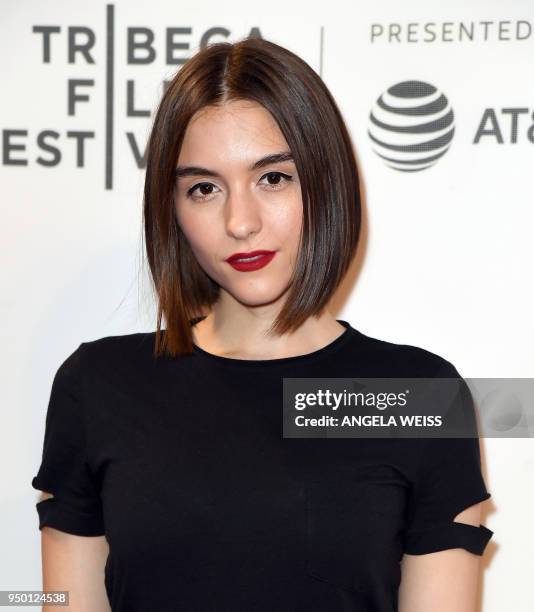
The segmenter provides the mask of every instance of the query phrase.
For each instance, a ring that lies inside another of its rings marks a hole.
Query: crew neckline
[[[282,366],[288,364],[295,365],[310,362],[329,355],[345,345],[356,332],[349,322],[340,319],[335,320],[346,328],[337,338],[326,345],[312,352],[299,355],[278,358],[257,360],[251,359],[242,359],[222,356],[211,353],[203,349],[193,342],[193,352],[197,355],[216,363],[242,367],[265,367]]]

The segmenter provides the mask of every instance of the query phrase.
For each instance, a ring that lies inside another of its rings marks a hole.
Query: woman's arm
[[[48,526],[44,526],[41,531],[42,573],[43,579],[43,590],[62,590],[69,591],[69,605],[66,609],[78,612],[111,612],[104,584],[104,570],[109,549],[105,536],[88,537],[69,534]],[[47,612],[57,611],[57,606],[43,606],[42,611]],[[49,493],[43,493],[43,500],[54,496]]]
[[[404,554],[401,564],[402,579],[399,591],[399,612],[476,612],[477,592],[481,557],[461,548],[456,548],[420,555]],[[481,520],[481,503],[477,503],[459,513],[454,519],[455,521],[478,526]]]

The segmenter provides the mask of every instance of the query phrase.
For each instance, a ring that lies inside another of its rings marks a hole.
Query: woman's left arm
[[[402,577],[399,592],[399,612],[476,612],[477,595],[481,556],[460,548],[453,548],[430,553],[415,555],[405,553],[402,559],[401,566]],[[476,503],[455,516],[454,521],[477,526],[481,523],[481,503]]]

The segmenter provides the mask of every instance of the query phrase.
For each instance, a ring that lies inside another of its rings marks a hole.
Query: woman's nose
[[[226,225],[227,233],[233,237],[240,239],[247,238],[250,234],[259,232],[262,226],[260,212],[258,207],[258,203],[252,195],[243,189],[228,196],[225,209]]]

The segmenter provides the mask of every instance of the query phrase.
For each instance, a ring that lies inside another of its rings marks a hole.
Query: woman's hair
[[[236,100],[254,101],[262,106],[273,116],[289,146],[300,180],[303,204],[303,220],[299,252],[287,299],[269,331],[281,334],[295,330],[310,316],[320,314],[343,278],[356,252],[361,227],[361,207],[357,164],[349,133],[335,101],[322,79],[306,62],[284,47],[260,38],[249,37],[234,43],[212,43],[195,54],[179,69],[167,88],[158,107],[147,146],[147,163],[144,189],[143,222],[147,257],[158,304],[155,355],[166,353],[171,356],[193,352],[191,320],[200,317],[218,298],[220,287],[199,265],[177,221],[175,210],[175,171],[186,129],[190,120],[202,108]],[[161,330],[162,317],[167,329]]]

